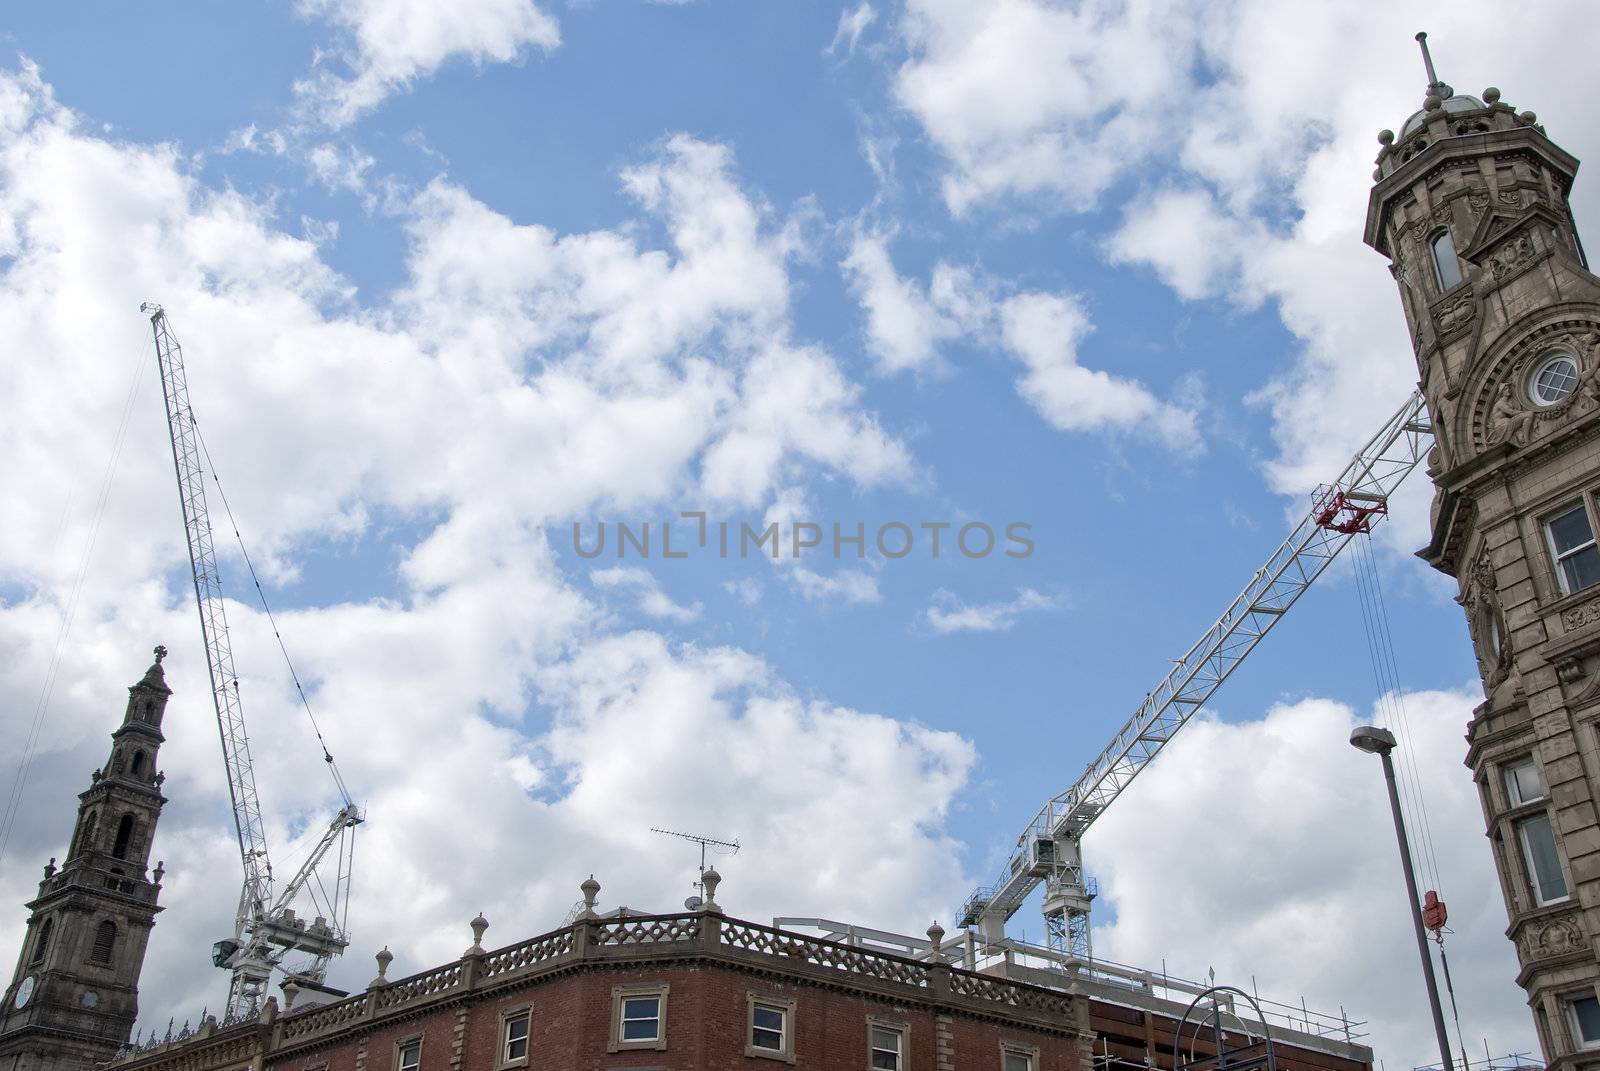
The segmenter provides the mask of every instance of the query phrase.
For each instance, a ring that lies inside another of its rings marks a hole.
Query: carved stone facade
[[[1546,1060],[1554,1068],[1600,1067],[1600,664],[1600,551],[1589,549],[1600,523],[1600,280],[1589,271],[1567,200],[1578,162],[1548,139],[1532,112],[1517,113],[1491,88],[1475,99],[1434,82],[1421,110],[1395,135],[1385,130],[1366,222],[1366,242],[1391,259],[1439,445],[1429,469],[1436,485],[1431,540],[1420,556],[1458,581],[1487,697],[1469,723],[1467,761],[1478,787],[1525,988]]]
[[[157,647],[155,663],[130,690],[124,720],[112,735],[113,747],[104,768],[93,772],[91,786],[81,794],[76,824],[61,868],[51,858],[32,903],[18,964],[0,1007],[0,1071],[85,1071],[110,1058],[127,1041],[138,1011],[137,983],[157,906],[163,867],[146,876],[158,814],[166,801],[160,791],[164,777],[155,764],[163,738],[160,729],[169,693],[160,662],[166,650]]]

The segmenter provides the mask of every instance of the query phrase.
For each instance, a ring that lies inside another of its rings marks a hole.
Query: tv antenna
[[[707,869],[706,856],[708,847],[716,850],[719,855],[736,855],[741,847],[737,840],[729,841],[696,834],[652,827],[651,832],[679,838],[698,844],[700,849],[699,869],[698,874],[703,876]],[[704,891],[704,882],[698,878],[693,884],[698,893],[686,899],[684,906],[686,910],[698,910],[703,904],[703,898],[699,893]]]

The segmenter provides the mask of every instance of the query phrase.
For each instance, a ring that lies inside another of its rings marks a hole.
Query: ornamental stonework
[[[1498,363],[1494,371],[1485,378],[1472,408],[1470,440],[1477,450],[1506,443],[1521,447],[1545,437],[1574,417],[1600,409],[1600,320],[1566,320],[1533,332],[1511,349]],[[1563,398],[1549,405],[1535,405],[1529,394],[1531,378],[1543,360],[1559,352],[1570,356],[1577,365],[1578,382]]]

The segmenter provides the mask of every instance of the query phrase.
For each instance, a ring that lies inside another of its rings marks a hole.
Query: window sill
[[[777,1050],[761,1048],[747,1043],[743,1054],[748,1058],[766,1059],[772,1061],[786,1063],[791,1065],[796,1063],[796,1057],[791,1053],[787,1053]]]

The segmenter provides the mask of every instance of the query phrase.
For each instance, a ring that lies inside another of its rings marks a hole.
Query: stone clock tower
[[[152,876],[145,874],[156,824],[164,799],[160,791],[164,777],[156,768],[162,718],[169,695],[161,664],[166,649],[157,646],[154,663],[131,689],[123,722],[113,734],[109,761],[92,775],[92,785],[81,794],[75,830],[59,871],[53,858],[45,868],[37,897],[26,906],[30,913],[18,963],[0,1009],[0,1071],[84,1071],[108,1059],[128,1038],[137,1014],[137,986],[147,941],[156,913],[162,870],[159,862]]]
[[[1391,260],[1437,440],[1428,471],[1436,486],[1430,543],[1419,555],[1458,582],[1487,697],[1468,724],[1466,761],[1478,786],[1520,969],[1546,1060],[1552,1068],[1573,1068],[1600,1056],[1600,640],[1600,281],[1589,269],[1567,199],[1579,162],[1549,139],[1532,111],[1517,112],[1491,87],[1479,98],[1457,93],[1437,78],[1421,34],[1429,81],[1423,105],[1396,133],[1383,131],[1365,227],[1365,241]]]

